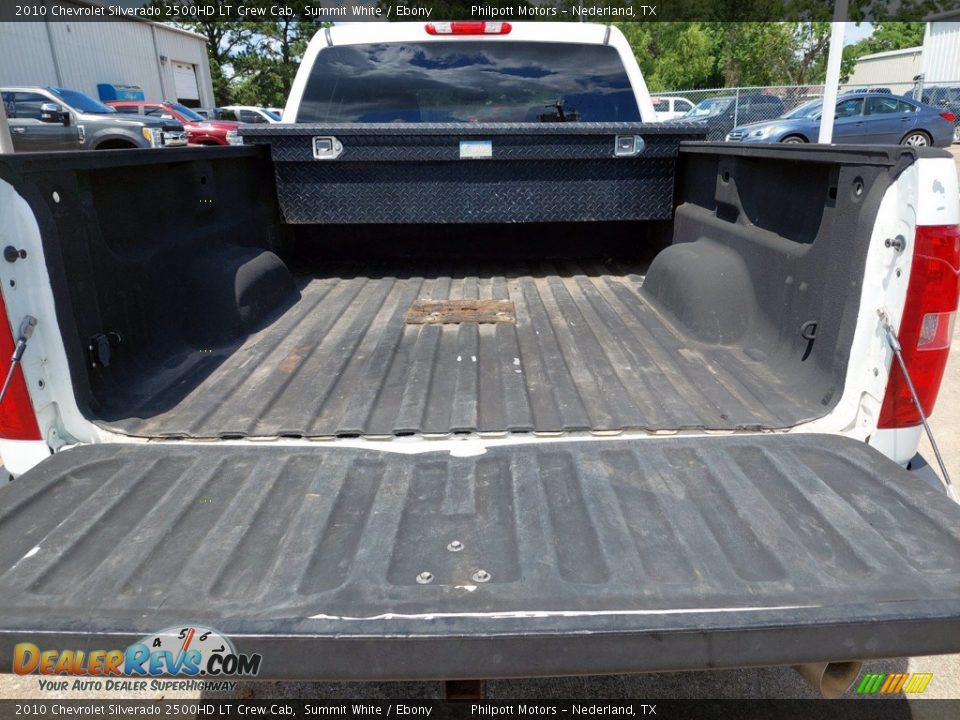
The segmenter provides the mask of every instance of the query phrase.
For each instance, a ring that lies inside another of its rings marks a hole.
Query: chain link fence
[[[693,90],[676,90],[653,93],[654,107],[660,120],[669,120],[682,118],[700,120],[708,124],[708,140],[723,140],[734,127],[775,118],[791,112],[810,102],[822,99],[825,85],[809,85],[740,87]],[[877,92],[915,99],[930,105],[943,112],[953,113],[955,120],[954,142],[960,143],[960,79],[955,81],[934,83],[906,82],[881,85],[840,85],[840,95],[870,92]]]

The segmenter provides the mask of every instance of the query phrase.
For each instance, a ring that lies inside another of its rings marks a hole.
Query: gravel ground
[[[773,667],[682,673],[665,673],[623,676],[552,678],[495,681],[487,683],[487,694],[492,699],[533,698],[590,698],[603,699],[626,698],[660,699],[683,698],[814,698],[818,695],[790,668]],[[442,691],[441,683],[301,683],[245,682],[227,696],[246,699],[257,698],[439,698]],[[960,481],[960,445],[957,441],[960,431],[960,327],[958,323],[946,376],[931,423],[954,482]],[[903,658],[866,662],[864,672],[933,672],[934,676],[923,697],[960,699],[960,655]],[[77,699],[85,697],[169,698],[224,697],[218,694],[178,693],[53,693],[41,695],[36,677],[0,676],[0,698],[67,697]],[[925,438],[921,445],[921,454],[932,461],[933,454]],[[960,145],[952,149],[960,174]]]

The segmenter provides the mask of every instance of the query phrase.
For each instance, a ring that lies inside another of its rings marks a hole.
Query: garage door
[[[174,72],[175,88],[178,101],[183,102],[187,100],[199,101],[199,92],[194,65],[186,63],[174,62],[173,67]]]

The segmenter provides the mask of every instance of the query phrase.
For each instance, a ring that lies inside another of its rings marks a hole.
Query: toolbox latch
[[[628,135],[617,135],[615,141],[615,156],[620,157],[632,157],[641,153],[645,147],[645,142],[642,136]]]
[[[314,136],[312,141],[314,158],[320,160],[337,159],[342,152],[343,148],[342,143],[332,136]]]

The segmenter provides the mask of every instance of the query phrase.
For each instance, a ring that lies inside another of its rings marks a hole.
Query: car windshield
[[[687,117],[706,117],[716,115],[725,111],[731,104],[730,98],[713,98],[702,101],[695,107],[687,113]]]
[[[51,87],[50,90],[61,98],[69,107],[80,112],[96,114],[107,114],[116,113],[115,109],[107,106],[95,100],[86,94],[73,90],[62,88]]]
[[[822,112],[822,100],[815,100],[801,105],[784,115],[783,117],[789,119],[818,119]]]
[[[464,41],[385,43],[333,47],[320,52],[310,75],[296,122],[339,122],[382,123],[640,121],[640,115],[633,90],[616,49],[610,46],[568,43],[475,40]]]
[[[280,121],[281,120],[280,116],[266,108],[260,108],[260,111],[265,114],[270,118],[276,121]]]
[[[170,103],[169,107],[185,118],[194,122],[201,122],[205,120],[205,118],[193,110],[185,106],[178,103]]]

